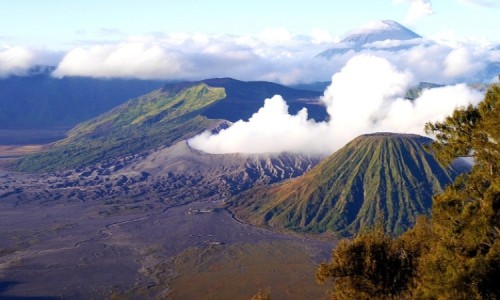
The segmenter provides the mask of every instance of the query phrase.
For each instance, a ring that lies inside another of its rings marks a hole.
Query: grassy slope
[[[19,171],[49,171],[57,169],[64,169],[97,162],[118,156],[123,156],[132,154],[161,145],[171,144],[179,140],[191,137],[201,132],[217,121],[208,119],[199,115],[200,111],[225,97],[225,91],[221,88],[213,88],[203,84],[198,84],[174,93],[162,90],[158,90],[146,95],[128,102],[95,119],[81,124],[70,131],[67,138],[57,143],[51,150],[47,152],[29,156],[19,162],[18,167]]]
[[[301,177],[276,186],[259,190],[252,190],[237,197],[230,204],[237,215],[254,223],[283,227],[297,231],[318,232],[330,231],[345,234],[351,234],[364,227],[374,226],[378,220],[383,221],[387,232],[400,233],[413,223],[416,216],[429,212],[431,205],[432,195],[443,190],[444,186],[452,182],[457,173],[453,170],[441,167],[433,157],[423,149],[423,145],[429,143],[429,139],[412,135],[374,134],[359,137],[325,160],[312,170]]]
[[[33,155],[20,161],[17,169],[21,171],[47,171],[70,168],[91,164],[114,157],[130,155],[161,145],[169,145],[179,140],[191,137],[223,120],[233,121],[247,119],[263,105],[265,99],[277,94],[282,94],[289,104],[291,113],[295,113],[304,106],[310,111],[310,117],[323,121],[327,116],[325,108],[316,102],[321,93],[294,89],[270,82],[245,82],[227,78],[220,78],[194,82],[168,83],[161,89],[141,97],[129,101],[94,119],[81,124],[69,132],[67,138],[55,144],[50,151],[37,155]]]

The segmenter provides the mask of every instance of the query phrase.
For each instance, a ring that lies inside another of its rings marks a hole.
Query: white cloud
[[[410,72],[401,70],[384,58],[368,55],[358,55],[349,60],[342,70],[332,76],[332,82],[325,92],[322,99],[330,116],[330,121],[317,123],[307,119],[307,113],[304,109],[296,115],[290,115],[282,98],[278,96],[266,100],[265,105],[246,122],[241,121],[215,135],[205,133],[190,140],[188,144],[197,149],[211,153],[232,153],[237,152],[252,153],[289,151],[316,154],[330,154],[360,134],[385,131],[407,133],[424,134],[423,129],[426,122],[440,120],[451,113],[457,107],[470,103],[477,104],[484,95],[463,85],[459,85],[425,90],[419,98],[413,101],[402,98],[405,92],[414,82],[414,77]]]
[[[67,53],[54,73],[54,76],[84,76],[107,77],[128,77],[132,76],[145,79],[154,78],[160,78],[166,76],[172,76],[178,73],[182,68],[181,64],[174,53],[169,53],[157,45],[148,46],[142,43],[128,43],[115,46],[95,46],[88,49],[76,48]]]
[[[318,133],[328,134],[328,128],[326,123],[317,123],[307,119],[307,113],[306,109],[299,111],[297,115],[292,115],[288,114],[288,106],[281,96],[277,95],[269,99],[266,99],[263,107],[257,112],[246,122],[241,120],[235,123],[228,129],[222,131],[217,135],[211,135],[207,132],[192,139],[189,142],[191,146],[212,153],[228,153],[226,152],[242,153],[283,152],[281,151],[302,152],[311,151],[315,153],[321,153],[328,145],[327,139],[318,139]]]
[[[365,49],[357,54],[372,54],[385,58],[401,69],[411,71],[416,81],[421,81],[445,84],[454,84],[460,82],[489,82],[492,75],[487,67],[499,61],[494,51],[490,50],[491,46],[480,46],[465,44],[458,44],[455,46],[446,45],[434,42],[429,40],[421,39],[417,45],[411,40],[407,42],[388,41],[372,43],[369,48]],[[338,62],[345,59],[346,55],[342,56],[334,56],[331,58]],[[391,47],[397,47],[401,47],[399,50],[389,49]]]
[[[498,6],[498,1],[492,0],[458,0],[458,2],[463,4],[467,4],[485,7],[493,7]]]
[[[408,2],[410,5],[405,21],[406,23],[411,24],[415,23],[418,19],[422,18],[422,17],[434,14],[434,13],[431,1],[427,0],[394,0],[393,2],[398,4]]]
[[[310,34],[312,41],[312,43],[317,44],[329,44],[336,43],[340,41],[339,37],[332,36],[328,31],[321,29],[313,29]]]
[[[153,79],[195,80],[216,77],[232,77],[242,80],[264,80],[290,84],[301,82],[327,81],[332,73],[338,71],[357,52],[351,51],[325,59],[314,57],[319,53],[336,45],[331,41],[336,39],[324,31],[314,31],[308,36],[294,36],[280,30],[272,31],[265,39],[258,36],[242,36],[191,34],[172,34],[149,36],[134,36],[121,43],[75,48],[66,53],[58,65],[55,76],[126,77]],[[486,54],[486,50],[477,50],[467,44],[444,45],[423,39],[375,42],[360,53],[374,53],[387,59],[400,68],[412,71],[416,80],[439,83],[454,83],[471,77],[475,81],[491,76],[482,73],[493,57]],[[470,63],[451,66],[452,62],[460,59],[460,55]],[[400,47],[398,51],[394,53],[394,47]],[[282,42],[276,42],[280,37]],[[481,49],[488,48],[482,45]],[[467,50],[456,50],[463,48]]]
[[[271,30],[259,37],[246,36],[169,34],[161,36],[130,37],[128,41],[112,45],[97,45],[86,48],[81,47],[73,49],[67,53],[55,72],[56,76],[126,77],[168,79],[200,79],[229,76],[244,80],[267,80],[285,83],[326,80],[332,68],[338,64],[336,60],[327,62],[313,58],[326,47],[323,43],[319,44],[310,37],[293,36],[282,30]]]
[[[14,46],[6,44],[2,45],[0,43],[0,78],[8,77],[13,75],[18,76],[25,76],[29,74],[31,69],[37,65],[44,66],[56,66],[64,55],[64,53],[52,51],[46,49],[22,47],[20,46]]]
[[[449,77],[453,78],[466,76],[468,74],[473,74],[480,70],[484,67],[480,60],[476,60],[472,53],[468,49],[464,48],[460,48],[452,51],[448,54],[445,60],[445,67],[444,74]]]
[[[23,47],[18,47],[6,46],[0,49],[0,78],[5,77],[11,75],[24,75],[33,64],[35,56],[33,52],[28,49]]]

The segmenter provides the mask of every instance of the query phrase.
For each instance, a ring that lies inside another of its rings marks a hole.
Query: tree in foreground
[[[266,291],[259,290],[257,294],[256,294],[250,299],[253,300],[270,300],[270,289],[264,290]]]
[[[332,261],[320,265],[317,271],[318,281],[323,282],[329,279],[333,280],[333,299],[500,299],[500,241],[500,86],[494,85],[487,92],[483,101],[476,107],[470,106],[457,109],[442,122],[426,124],[426,133],[436,135],[436,141],[432,144],[431,149],[442,163],[449,163],[457,158],[472,157],[475,163],[470,173],[460,177],[440,195],[434,197],[431,220],[419,219],[414,228],[397,238],[392,238],[379,231],[361,233],[353,239],[341,241],[332,254]]]

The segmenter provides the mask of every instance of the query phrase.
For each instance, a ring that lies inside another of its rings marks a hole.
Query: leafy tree
[[[266,291],[259,290],[257,294],[256,294],[250,299],[253,300],[270,300],[270,289],[264,290]]]
[[[321,264],[318,269],[316,275],[318,282],[323,283],[329,278],[333,278],[334,288],[332,292],[333,299],[394,299],[402,297],[408,289],[413,273],[413,258],[406,250],[401,241],[394,240],[380,229],[378,230],[365,232],[358,235],[351,241],[345,239],[341,241],[333,253],[331,262]]]
[[[416,298],[445,299],[495,299],[500,297],[500,287],[495,279],[500,277],[500,157],[500,87],[494,84],[486,94],[484,101],[477,106],[458,109],[442,123],[426,124],[427,133],[436,133],[436,140],[432,148],[438,155],[442,161],[448,162],[457,157],[472,156],[476,162],[470,173],[460,178],[442,194],[434,197],[431,225],[436,238],[431,241],[432,251],[420,258],[419,284],[414,293]]]
[[[494,84],[487,92],[483,101],[476,107],[470,106],[457,109],[442,122],[426,124],[426,132],[436,136],[436,141],[431,145],[431,149],[442,163],[449,163],[459,157],[473,157],[475,164],[470,173],[460,177],[440,195],[434,197],[431,220],[420,219],[414,227],[400,237],[393,239],[378,232],[362,233],[350,241],[344,239],[334,251],[330,263],[320,265],[317,271],[317,277],[320,282],[332,277],[334,285],[333,299],[494,299],[500,298],[500,286],[497,281],[500,275],[500,86]],[[401,271],[393,270],[399,267]]]

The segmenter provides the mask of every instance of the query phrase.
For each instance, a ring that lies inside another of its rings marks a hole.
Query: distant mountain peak
[[[388,32],[412,31],[397,22],[392,20],[380,20],[372,22],[366,24],[361,27],[354,29],[350,31],[345,35],[348,37],[354,35],[361,35],[376,34]],[[412,32],[411,38],[421,37],[417,34]]]
[[[409,41],[422,38],[421,36],[397,22],[392,20],[382,20],[378,21],[372,22],[353,30],[349,31],[341,41],[333,47],[319,54],[318,56],[327,57],[327,58],[337,54],[341,54],[350,50],[359,51],[372,47],[374,43],[378,42],[380,47],[382,47],[388,50],[397,50],[413,46],[405,44]],[[382,42],[395,41],[398,43],[390,43],[385,46]]]
[[[422,37],[399,23],[391,20],[382,20],[369,23],[361,27],[348,32],[346,36],[342,39],[341,43],[353,43],[355,47],[378,41],[391,40],[409,40],[418,38],[422,38]]]

